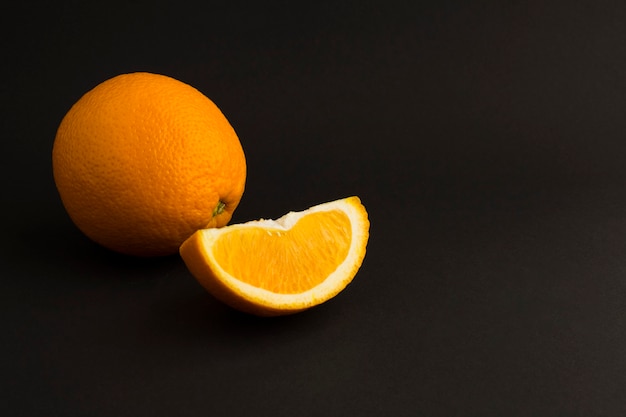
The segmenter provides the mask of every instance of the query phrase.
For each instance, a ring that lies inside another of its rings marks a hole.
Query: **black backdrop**
[[[76,2],[6,4],[1,15],[2,197],[0,408],[6,416],[123,416],[288,415],[311,416],[626,416],[626,144],[626,4],[615,1],[477,1],[385,1],[375,2],[205,2],[199,5],[127,1],[123,4]],[[218,104],[238,132],[247,157],[249,172],[246,192],[233,222],[270,218],[351,194],[359,195],[370,213],[371,236],[365,261],[353,284],[332,301],[305,313],[284,318],[260,319],[235,312],[214,301],[191,277],[178,256],[147,260],[122,257],[94,245],[76,230],[63,210],[52,180],[50,159],[55,130],[66,111],[83,93],[110,76],[135,71],[163,73],[195,86]]]

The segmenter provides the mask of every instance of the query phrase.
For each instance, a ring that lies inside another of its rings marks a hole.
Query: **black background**
[[[626,117],[626,4],[618,1],[385,1],[375,2],[205,2],[200,5],[139,2],[23,2],[2,10],[1,193],[2,200],[0,408],[5,416],[284,416],[626,416]],[[91,243],[72,225],[59,200],[51,174],[51,151],[56,129],[65,112],[83,93],[111,76],[132,71],[160,72],[195,86],[218,104],[238,133],[249,162],[247,188],[233,222],[273,217],[348,195],[360,195],[370,214],[371,236],[365,261],[353,284],[330,302],[299,315],[265,320],[235,312],[212,299],[193,279],[178,256],[144,260],[115,255]]]

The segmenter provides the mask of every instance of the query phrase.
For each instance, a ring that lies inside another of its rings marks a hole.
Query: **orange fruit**
[[[144,256],[176,254],[181,243],[198,229],[223,226],[228,223],[243,194],[246,176],[246,166],[244,152],[235,131],[215,104],[195,88],[167,76],[141,72],[116,76],[98,85],[78,100],[64,117],[57,131],[52,152],[54,179],[63,204],[75,225],[94,241],[110,249],[126,254]]]
[[[366,210],[357,197],[350,197],[314,206],[301,212],[291,212],[276,220],[260,220],[227,226],[220,229],[204,229],[196,232],[181,245],[180,254],[193,276],[216,298],[241,311],[263,316],[285,315],[301,311],[327,301],[339,293],[352,281],[363,261],[369,234],[369,222]]]

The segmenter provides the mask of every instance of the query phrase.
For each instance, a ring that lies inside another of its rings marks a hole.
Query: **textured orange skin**
[[[117,76],[102,83],[87,93],[70,109],[59,126],[53,148],[53,173],[58,192],[69,215],[78,228],[94,241],[112,250],[130,255],[147,256],[175,254],[181,243],[198,229],[223,226],[228,223],[244,192],[246,173],[245,155],[235,131],[215,104],[195,88],[167,76],[147,73],[132,73]],[[225,205],[221,213],[213,215],[220,202]]]

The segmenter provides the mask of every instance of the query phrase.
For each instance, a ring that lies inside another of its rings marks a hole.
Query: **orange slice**
[[[369,223],[366,210],[358,197],[351,197],[314,206],[301,212],[291,212],[276,220],[258,220],[219,228],[201,229],[196,232],[181,245],[180,254],[192,274],[213,296],[236,309],[261,316],[285,315],[301,311],[325,302],[339,293],[352,281],[363,261],[369,234]]]

